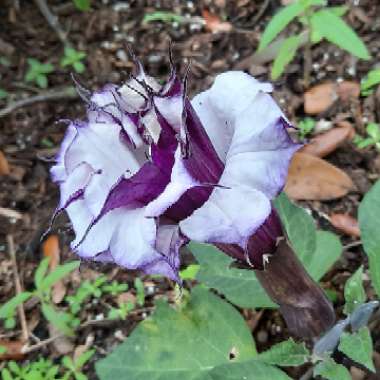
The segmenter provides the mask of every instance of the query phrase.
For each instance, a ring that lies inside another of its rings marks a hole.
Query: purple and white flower
[[[272,85],[258,81],[244,72],[232,71],[218,75],[211,88],[197,95],[191,102],[186,95],[186,82],[180,80],[173,68],[167,84],[161,85],[146,74],[138,62],[139,74],[121,86],[109,85],[92,94],[81,92],[88,102],[87,120],[70,122],[55,164],[50,171],[53,179],[60,187],[60,201],[56,213],[66,209],[76,235],[71,247],[83,258],[115,263],[128,269],[140,269],[148,273],[162,274],[178,281],[179,248],[190,240],[213,243],[237,260],[244,261],[258,269],[262,269],[267,255],[273,253],[277,238],[283,235],[281,225],[271,202],[284,187],[291,158],[299,146],[291,140],[287,130],[289,123],[271,96]]]

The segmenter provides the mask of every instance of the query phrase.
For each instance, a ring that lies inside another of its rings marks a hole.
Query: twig
[[[64,99],[62,98],[71,98],[73,99],[79,96],[77,94],[73,87],[68,87],[60,89],[49,90],[42,92],[38,95],[29,97],[29,98],[19,100],[9,104],[4,108],[0,110],[0,118],[5,116],[11,113],[17,109],[26,106],[30,105],[37,102]]]
[[[14,279],[15,287],[17,295],[21,293],[22,289],[19,275],[18,270],[16,257],[13,237],[10,233],[7,237],[8,252],[12,262]],[[22,337],[24,341],[28,341],[29,336],[25,313],[22,302],[17,308],[21,326],[22,330]]]
[[[56,340],[65,336],[65,334],[61,333],[41,341],[33,345],[25,345],[22,350],[22,353],[27,354],[33,352],[42,348],[48,345]],[[120,319],[102,319],[98,320],[89,320],[83,323],[75,329],[77,331],[81,330],[87,327],[105,324],[106,323],[115,323],[120,321]],[[143,308],[134,311],[130,311],[128,315],[135,315],[139,314],[153,310],[153,307],[147,307]]]
[[[351,248],[362,245],[362,241],[360,240],[356,241],[355,241],[343,246],[343,251],[345,251]]]
[[[312,377],[313,373],[313,367],[310,367],[300,378],[300,380],[308,380]]]
[[[49,8],[45,0],[35,0],[35,2],[41,12],[52,29],[54,30],[61,41],[65,46],[71,46],[71,45],[67,38],[67,33],[64,31],[59,22],[58,17],[53,14]]]

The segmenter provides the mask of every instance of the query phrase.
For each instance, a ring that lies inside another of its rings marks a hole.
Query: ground
[[[258,62],[254,55],[261,34],[270,18],[281,4],[276,0],[245,1],[206,0],[198,1],[93,1],[91,11],[81,12],[69,1],[50,0],[51,11],[58,15],[62,28],[68,32],[67,39],[75,48],[86,52],[86,70],[75,77],[89,89],[94,90],[109,82],[120,82],[127,78],[133,65],[126,51],[126,41],[130,44],[150,75],[164,79],[168,74],[168,45],[172,43],[173,57],[180,72],[184,74],[190,64],[188,93],[190,97],[209,86],[217,73],[232,69],[245,70],[261,80],[268,80],[271,64],[267,62]],[[84,102],[70,94],[55,100],[47,100],[20,107],[0,117],[0,152],[5,156],[11,172],[0,177],[0,272],[0,303],[6,302],[14,293],[13,271],[7,248],[6,236],[14,239],[21,284],[24,289],[29,289],[32,285],[34,271],[42,257],[41,235],[47,228],[58,199],[57,187],[51,182],[49,175],[49,158],[56,153],[66,127],[65,123],[56,123],[61,119],[82,118],[85,112]],[[10,103],[35,96],[42,92],[35,84],[24,81],[28,58],[54,63],[58,70],[48,76],[50,90],[54,92],[73,84],[69,68],[59,68],[59,61],[63,51],[63,43],[45,19],[34,2],[5,0],[0,10],[0,57],[6,60],[0,66],[0,88],[8,92],[8,98],[0,101],[0,113]],[[323,279],[323,286],[338,292],[338,305],[343,303],[342,291],[345,281],[366,257],[360,244],[352,244],[358,240],[332,227],[324,216],[334,213],[347,213],[356,218],[359,201],[380,175],[380,155],[374,148],[359,149],[348,140],[325,159],[350,175],[356,188],[345,196],[334,200],[301,202],[313,213],[320,227],[338,233],[346,247],[343,257]],[[328,80],[348,80],[358,83],[380,59],[380,5],[374,0],[362,0],[353,6],[346,18],[366,44],[373,57],[368,61],[358,60],[327,43],[319,44],[312,49],[311,87]],[[174,297],[173,284],[166,280],[154,280],[144,277],[145,286],[148,291],[145,305],[128,317],[127,322],[112,322],[85,327],[75,339],[74,347],[85,344],[87,338],[92,336],[97,352],[86,373],[94,380],[93,361],[107,353],[149,313],[154,300],[164,294]],[[283,76],[275,82],[275,96],[289,119],[295,124],[306,116],[303,105],[305,92],[302,75],[304,60],[302,51],[290,65]],[[348,121],[358,133],[363,133],[363,126],[367,121],[380,122],[380,95],[378,91],[367,97],[361,97],[347,103],[336,101],[331,107],[315,116],[316,120],[326,120],[334,124],[340,120]],[[259,349],[264,349],[288,335],[280,314],[271,311],[259,312],[241,310],[250,325]],[[83,279],[95,278],[98,272],[104,272],[113,279],[133,285],[134,274],[112,267],[84,263],[79,277],[73,277],[66,290],[70,293]],[[60,239],[60,260],[65,261],[73,257],[67,246],[73,237],[68,220],[62,217],[55,223],[53,231]],[[27,320],[36,337],[43,340],[50,335],[34,304],[26,305]],[[159,9],[190,17],[187,22],[143,22],[143,17]],[[212,22],[205,26],[200,21],[202,16],[207,18],[205,11],[229,23],[224,31],[212,32]],[[27,360],[42,354],[53,358],[59,356],[56,347],[48,345],[28,355]],[[86,306],[87,320],[104,312],[104,305],[94,304]],[[372,325],[375,352],[380,352],[380,326],[378,321]],[[0,328],[0,339],[17,337],[20,326],[10,332]],[[378,378],[361,373],[355,373],[356,378]],[[351,3],[343,1],[330,1],[331,6]],[[291,374],[297,378],[302,374],[302,370]],[[380,365],[380,354],[376,354],[377,364]]]

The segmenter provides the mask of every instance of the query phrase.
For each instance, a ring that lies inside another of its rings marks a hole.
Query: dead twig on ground
[[[35,0],[35,2],[41,12],[50,26],[55,32],[62,43],[66,46],[71,46],[71,45],[67,38],[67,32],[64,31],[60,23],[59,22],[58,17],[52,13],[45,0]]]
[[[28,98],[19,100],[9,104],[4,108],[0,110],[0,118],[6,116],[14,111],[19,108],[23,107],[39,102],[54,100],[75,98],[79,97],[73,87],[64,88],[48,90],[39,94],[35,96],[32,96]]]
[[[17,295],[21,293],[22,291],[21,283],[19,275],[15,250],[13,236],[11,235],[7,235],[7,242],[9,255],[11,259],[12,263],[14,279],[15,287]],[[22,337],[24,341],[28,341],[29,335],[28,330],[25,313],[22,302],[17,308],[21,326],[22,330]]]

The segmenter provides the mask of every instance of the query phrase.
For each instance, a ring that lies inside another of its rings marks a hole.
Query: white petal
[[[96,123],[90,123],[86,126],[78,128],[78,134],[74,142],[67,151],[66,158],[66,167],[69,171],[82,162],[87,162],[97,171],[101,171],[101,174],[94,176],[91,181],[85,192],[85,200],[89,208],[95,216],[99,213],[110,190],[121,176],[125,174],[132,175],[138,171],[140,166],[133,154],[121,140],[119,134],[121,128],[114,124]]]
[[[230,71],[217,76],[214,83],[210,89],[203,92],[196,96],[191,102],[210,138],[220,158],[224,161],[237,126],[235,125],[244,114],[249,113],[246,117],[250,131],[257,133],[261,125],[256,125],[253,121],[249,122],[250,117],[257,109],[255,102],[256,96],[261,92],[272,92],[272,86],[268,83],[263,83],[259,82],[251,76],[243,72],[237,71]]]
[[[153,217],[158,216],[165,212],[171,205],[178,201],[181,196],[189,189],[200,184],[192,178],[186,169],[184,165],[182,160],[180,147],[178,147],[175,153],[175,162],[172,169],[171,178],[169,183],[164,190],[156,199],[149,203],[146,207],[145,215],[149,217]]]
[[[213,191],[208,201],[191,215],[180,223],[181,231],[189,238],[196,241],[213,243],[214,242],[232,244],[238,244],[245,249],[248,237],[265,221],[271,210],[271,203],[264,194],[256,190],[245,187],[235,187],[229,189],[217,188]]]
[[[183,113],[184,105],[182,93],[181,95],[168,97],[154,97],[154,102],[158,110],[161,114],[171,126],[174,129],[178,132],[180,131],[183,123]]]

